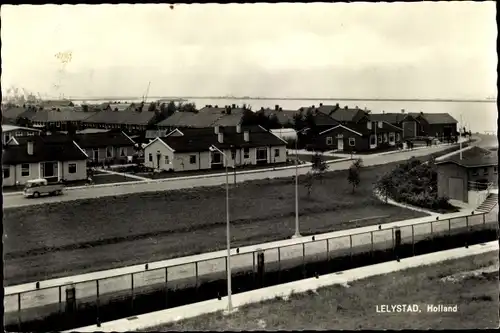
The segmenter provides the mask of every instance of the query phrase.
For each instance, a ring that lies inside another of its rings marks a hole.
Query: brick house
[[[348,126],[340,124],[322,132],[315,138],[314,145],[315,149],[324,151],[335,150],[347,152],[364,152],[372,150],[385,149],[397,146],[402,140],[402,129],[382,121],[377,122],[367,121],[356,124],[353,124]]]

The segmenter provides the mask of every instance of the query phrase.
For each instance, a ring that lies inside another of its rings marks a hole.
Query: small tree
[[[311,173],[307,173],[304,180],[303,184],[307,191],[307,197],[310,198],[312,191],[312,190],[314,183],[314,178],[312,174]]]
[[[356,188],[359,186],[360,182],[360,170],[362,167],[362,160],[360,159],[356,159],[352,164],[348,170],[348,181],[352,186],[352,193],[354,193]]]
[[[324,173],[326,172],[329,166],[324,159],[322,154],[321,153],[317,153],[312,156],[312,161],[311,159],[312,164],[311,168],[313,172],[314,173],[315,173],[322,183]]]

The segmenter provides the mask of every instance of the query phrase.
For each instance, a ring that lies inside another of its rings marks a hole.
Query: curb
[[[221,177],[225,176],[225,173],[219,173],[215,174],[209,174],[190,176],[173,177],[169,178],[157,179],[149,179],[126,182],[111,183],[107,184],[103,184],[80,186],[69,186],[65,188],[65,191],[69,191],[85,189],[98,188],[108,187],[125,186],[133,186],[139,184],[151,183],[151,184],[167,182],[181,180],[185,180],[205,178],[210,178]],[[252,170],[240,171],[236,172],[236,175],[247,174],[254,174],[266,172],[272,172],[286,170],[295,168],[295,166],[288,166],[284,167],[270,168],[264,169]],[[346,161],[351,159],[349,158],[343,158],[339,159],[326,161],[327,164],[332,164]],[[4,196],[22,195],[22,191],[16,192],[3,193]],[[298,168],[304,168],[309,167],[312,165],[310,162],[306,162],[306,163],[299,165]],[[125,177],[133,178],[126,174],[121,174]]]
[[[438,252],[402,259],[398,262],[394,261],[362,267],[344,271],[339,276],[338,272],[313,278],[306,279],[284,284],[241,293],[233,295],[232,299],[235,309],[245,305],[275,299],[279,297],[288,297],[292,294],[298,294],[317,289],[334,285],[345,285],[354,281],[376,276],[384,275],[412,268],[431,265],[450,260],[464,258],[491,252],[498,251],[498,241],[469,246],[469,248],[460,248]],[[148,329],[174,322],[203,315],[214,313],[225,310],[227,306],[227,296],[220,299],[215,299],[169,309],[103,323],[99,326],[95,325],[73,329],[64,332],[93,332],[97,331],[108,332],[130,331]]]

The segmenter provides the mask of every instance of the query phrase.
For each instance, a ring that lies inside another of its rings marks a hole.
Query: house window
[[[494,166],[493,168],[494,174],[497,174],[498,173],[497,166]]]
[[[165,164],[170,164],[169,156],[167,155],[165,155]]]
[[[380,135],[378,135],[378,143],[382,143],[382,136]]]
[[[190,164],[196,164],[196,155],[190,155]]]
[[[8,142],[10,140],[10,136],[11,135],[7,134],[5,136],[5,142]]]
[[[275,149],[275,157],[279,157],[280,155],[280,150],[279,149]]]
[[[479,169],[476,168],[472,169],[472,176],[478,176],[478,170]]]
[[[389,141],[390,143],[394,143],[395,139],[395,133],[391,132],[390,134],[389,132]]]
[[[367,123],[367,129],[371,130],[372,128],[372,123],[373,122],[369,121]]]
[[[488,167],[484,167],[483,170],[483,175],[488,175],[489,172]]]
[[[355,138],[349,138],[349,146],[353,147],[354,145],[355,147]]]
[[[28,177],[30,174],[30,165],[28,164],[21,164],[21,176],[24,177]]]
[[[375,145],[376,143],[376,138],[375,136],[371,136],[370,139],[370,145]]]
[[[6,179],[10,177],[10,167],[3,167],[3,178]]]
[[[234,150],[231,151],[231,156],[232,160],[235,160],[236,158],[236,151]]]
[[[396,133],[396,140],[399,141],[400,141],[401,137],[400,139],[400,133]]]
[[[121,147],[120,150],[120,155],[121,157],[125,157],[126,155],[126,151],[124,147]]]
[[[326,140],[326,144],[328,145],[332,145],[333,143],[333,138],[331,137],[327,137]]]
[[[379,121],[378,124],[378,128],[383,128],[383,124],[382,121]]]
[[[247,159],[249,158],[249,148],[244,148],[244,158]]]
[[[75,163],[69,163],[68,167],[68,171],[71,175],[72,174],[76,173],[77,169],[77,164]]]
[[[383,139],[384,143],[387,143],[388,142],[388,138],[387,133],[384,133],[383,135]]]
[[[106,151],[106,155],[108,158],[112,158],[113,156],[113,147],[107,147]]]
[[[149,162],[153,162],[153,158],[152,153],[149,153]]]

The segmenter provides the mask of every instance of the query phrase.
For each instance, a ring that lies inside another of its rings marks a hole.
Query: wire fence
[[[93,306],[98,314],[102,305],[121,299],[130,299],[132,308],[135,296],[156,289],[163,289],[168,296],[169,290],[176,290],[188,287],[197,287],[209,281],[225,280],[227,275],[227,256],[222,255],[218,257],[151,269],[145,264],[144,270],[125,274],[118,274],[104,278],[48,287],[40,287],[39,283],[33,284],[33,290],[10,293],[7,286],[4,301],[6,323],[13,324],[58,313],[75,311],[81,307]],[[267,247],[259,250],[237,251],[236,255],[231,255],[231,271],[233,276],[242,273],[257,275],[259,256],[263,257],[265,271],[284,271],[291,267],[303,266],[312,261],[331,260],[341,256],[353,256],[360,253],[388,250],[393,251],[398,245],[412,245],[413,250],[411,255],[415,255],[415,244],[422,240],[469,232],[484,230],[498,230],[498,226],[496,213],[481,213],[465,216],[415,224],[329,238],[320,238],[320,236],[310,236],[298,239],[296,243],[284,246]]]

